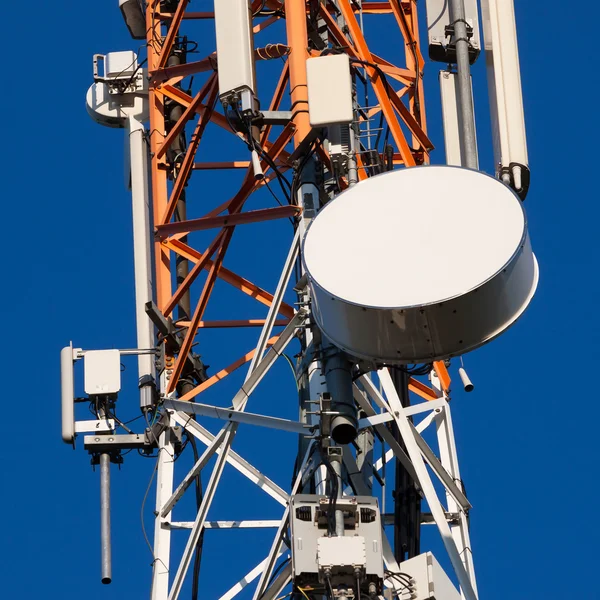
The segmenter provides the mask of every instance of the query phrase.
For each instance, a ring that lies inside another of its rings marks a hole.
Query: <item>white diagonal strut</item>
[[[199,510],[174,579],[169,595],[169,600],[177,600],[190,564],[194,550],[201,534],[208,511],[212,502],[238,428],[238,423],[231,423],[224,427],[227,431],[216,463],[212,472]],[[271,347],[263,359],[257,365],[233,400],[234,409],[243,410],[250,395],[254,390],[262,378],[294,336],[297,328],[303,323],[306,315],[306,309],[300,309],[286,327],[275,344]]]
[[[283,537],[287,529],[290,511],[290,504],[288,503],[272,545],[271,550],[268,557],[268,561],[262,573],[261,578],[254,593],[253,600],[257,600],[261,598],[267,587],[278,555],[283,541]],[[298,492],[300,487],[307,464],[312,453],[315,443],[313,439],[309,444],[305,453],[292,489],[292,495]]]
[[[460,584],[461,590],[467,600],[477,600],[477,596],[468,572],[465,568],[460,554],[447,521],[444,509],[440,502],[427,469],[414,435],[414,429],[403,411],[401,402],[388,370],[383,368],[379,373],[380,380],[394,415],[399,431],[418,477],[419,482],[439,531]]]

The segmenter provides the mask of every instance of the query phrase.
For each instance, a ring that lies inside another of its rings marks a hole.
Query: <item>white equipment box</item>
[[[307,81],[310,125],[314,127],[320,127],[329,125],[349,123],[353,120],[352,85],[349,57],[343,54],[312,58],[307,60]]]
[[[245,90],[255,93],[256,85],[255,81],[254,50],[252,27],[252,17],[247,0],[218,0],[214,5],[215,15],[216,40],[219,68],[218,67],[219,95],[221,99],[229,101],[237,94]]]
[[[412,578],[413,588],[413,600],[461,600],[461,595],[431,552],[427,552],[401,563],[400,564],[401,573],[405,573]]]
[[[120,354],[119,350],[103,350],[99,351],[87,351],[84,356],[84,388],[87,395],[106,395],[115,394],[119,392],[121,388],[121,377]]]

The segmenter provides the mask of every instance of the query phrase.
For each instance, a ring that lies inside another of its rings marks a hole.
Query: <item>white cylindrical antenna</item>
[[[154,344],[154,327],[145,310],[146,303],[152,300],[152,270],[150,230],[150,208],[148,184],[148,151],[143,124],[134,117],[129,117],[127,121],[127,136],[129,151],[130,178],[131,184],[134,256],[134,269],[137,341],[138,348],[152,348]],[[143,411],[153,406],[153,385],[155,373],[153,355],[141,353],[138,357],[138,365],[140,396],[140,405]]]
[[[464,388],[465,392],[470,392],[474,390],[474,386],[466,372],[467,371],[463,368],[465,367],[460,367],[458,372]]]
[[[261,166],[259,157],[257,151],[253,148],[251,155],[252,164],[254,176],[255,180],[260,180],[264,179],[264,173]]]
[[[73,444],[75,437],[74,410],[74,385],[73,362],[73,349],[72,344],[62,349],[60,358],[61,366],[61,396],[62,418],[62,438],[65,443],[69,444]]]

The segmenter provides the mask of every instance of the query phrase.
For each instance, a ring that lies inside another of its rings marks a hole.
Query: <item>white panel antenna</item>
[[[523,200],[528,192],[530,178],[526,137],[515,15],[513,1],[482,0],[482,14],[484,30],[486,61],[487,66],[494,150],[498,177],[512,187]]]
[[[230,104],[238,100],[242,100],[242,111],[251,110],[253,106],[253,100],[256,90],[253,35],[252,30],[252,15],[247,0],[218,0],[215,4],[215,22],[218,63],[219,96],[224,103]]]

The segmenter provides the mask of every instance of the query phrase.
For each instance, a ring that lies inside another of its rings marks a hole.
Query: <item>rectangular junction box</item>
[[[412,579],[411,585],[413,591],[411,596],[413,600],[461,600],[461,595],[431,552],[427,552],[400,563],[400,572],[407,575]]]
[[[104,56],[104,74],[107,79],[129,79],[136,71],[138,66],[136,53],[132,51],[121,51],[117,52],[110,52]]]
[[[320,580],[324,580],[323,574],[328,570],[334,578],[340,575],[347,575],[354,576],[357,570],[363,575],[366,567],[366,556],[365,539],[361,536],[345,536],[343,537],[320,537],[317,541],[317,562],[319,569]]]
[[[306,61],[309,112],[310,124],[314,127],[320,127],[337,124],[347,124],[353,121],[353,100],[349,58],[346,54],[338,54],[312,58]]]
[[[341,586],[354,587],[356,580],[356,570],[360,570],[362,581],[374,582],[380,592],[383,584],[382,525],[378,504],[376,498],[364,496],[339,498],[336,503],[336,508],[342,510],[344,515],[344,536],[328,536],[327,523],[328,497],[315,495],[300,494],[292,497],[291,504],[292,561],[294,584],[302,586],[323,583],[326,569],[330,574],[333,588]]]
[[[85,393],[89,395],[110,395],[117,394],[121,388],[121,371],[120,354],[119,350],[102,350],[98,351],[86,351],[84,355],[84,385]]]

